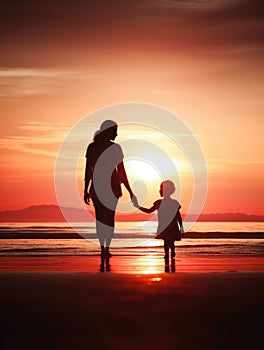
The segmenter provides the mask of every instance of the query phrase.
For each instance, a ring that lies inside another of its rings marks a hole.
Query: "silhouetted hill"
[[[8,211],[4,211],[0,212],[0,222],[65,222],[65,219],[58,205],[39,205],[37,206],[32,206],[19,210]],[[213,213],[211,214],[201,214],[198,221],[209,222],[264,222],[264,216],[253,215],[249,215],[242,213]],[[73,217],[75,222],[87,222],[87,220],[93,220],[87,216],[84,210],[69,207],[62,209],[67,213],[68,213]],[[150,216],[148,214],[140,213],[134,214],[117,214],[116,219],[118,221],[145,221],[150,219]],[[153,220],[157,219],[155,215],[152,219]]]
[[[40,205],[38,206],[31,206],[20,210],[8,211],[0,212],[0,222],[64,222],[65,219],[58,205]],[[75,218],[77,222],[87,221],[87,217],[82,210],[73,208],[65,208],[65,210],[71,213],[71,216]]]
[[[0,222],[64,222],[66,221],[63,215],[59,206],[55,205],[40,205],[36,206],[31,206],[20,210],[16,210],[6,211],[0,212]],[[82,222],[93,221],[93,218],[89,217],[85,211],[85,210],[74,208],[68,207],[64,207],[63,211],[68,217],[68,215],[72,218],[74,218],[73,222]],[[140,213],[135,215],[123,214],[116,215],[116,219],[120,221],[145,221],[149,219],[149,216],[146,214]],[[94,212],[90,209],[91,216],[94,216]]]
[[[201,214],[199,217],[198,221],[203,222],[264,222],[264,216],[256,215],[250,215],[243,213],[213,213],[209,214]]]

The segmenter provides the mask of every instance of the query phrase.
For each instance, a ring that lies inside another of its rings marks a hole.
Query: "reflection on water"
[[[170,273],[170,272],[175,273],[176,271],[176,267],[175,258],[171,259],[168,258],[164,259],[165,271],[165,272]]]
[[[158,282],[162,281],[162,278],[160,277],[152,277],[150,280],[153,282]]]
[[[111,259],[112,271],[115,272],[130,273],[134,273],[148,275],[155,275],[160,274],[165,272],[168,273],[176,273],[176,259],[164,259],[163,256],[157,256],[147,255],[145,256],[122,257],[122,258],[113,256]]]
[[[264,271],[264,263],[263,258],[246,256],[247,257],[221,256],[181,256],[174,259],[164,259],[163,256],[153,256],[141,256],[125,257],[127,256],[117,257],[113,256],[111,259],[111,272],[120,273],[148,275],[152,275],[154,279],[159,278],[161,274],[166,274],[188,272],[196,273],[213,272],[255,271]]]
[[[250,256],[202,255],[178,255],[174,261],[165,261],[163,255],[129,256],[122,255],[116,256],[114,254],[110,260],[101,260],[99,254],[96,256],[51,256],[47,257],[43,256],[1,257],[0,266],[0,271],[11,272],[73,272],[94,273],[107,272],[131,274],[139,274],[149,276],[149,278],[160,278],[161,275],[165,276],[171,273],[192,272],[192,273],[217,272],[251,271],[258,272],[264,272],[264,261],[262,256]]]
[[[100,272],[110,272],[111,270],[110,262],[110,258],[109,256],[101,255],[100,260],[101,258],[100,267]]]
[[[139,273],[144,274],[155,274],[161,272],[160,265],[160,260],[162,260],[151,256],[144,256],[140,257],[137,257],[135,262],[133,263],[138,265],[141,266],[141,271],[139,271]]]

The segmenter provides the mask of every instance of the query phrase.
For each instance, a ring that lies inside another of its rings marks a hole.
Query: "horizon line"
[[[72,210],[79,210],[81,211],[85,209],[83,208],[60,206],[57,204],[34,204],[18,209],[12,209],[0,210],[0,213],[13,212],[17,212],[32,208],[45,207],[51,207],[62,208]],[[203,212],[199,214],[199,216],[204,215],[238,215],[251,216],[264,217],[264,214],[251,213],[239,212],[211,212],[203,213]],[[137,210],[137,212],[133,213],[117,213],[115,214],[119,216],[123,216],[144,215],[148,215]],[[188,216],[193,216],[198,215],[195,213],[191,213],[193,214],[188,214]],[[182,213],[182,215],[186,215],[186,213]]]

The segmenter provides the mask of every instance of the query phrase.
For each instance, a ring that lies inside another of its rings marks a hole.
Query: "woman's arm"
[[[90,203],[90,198],[88,188],[92,178],[92,168],[88,159],[87,157],[86,162],[85,175],[84,196],[84,202],[89,205]]]
[[[118,174],[120,179],[121,184],[122,183],[123,183],[130,195],[131,199],[135,196],[129,184],[125,168],[123,162],[122,162],[117,165]]]

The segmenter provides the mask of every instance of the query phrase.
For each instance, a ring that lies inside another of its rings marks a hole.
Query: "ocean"
[[[99,251],[99,245],[96,236],[94,223],[78,223],[74,224],[74,229],[66,223],[2,223],[0,226],[0,256],[73,256],[98,255]],[[177,255],[183,254],[192,255],[192,254],[207,255],[234,255],[264,256],[264,223],[258,222],[197,222],[185,236],[180,242],[176,242]],[[130,255],[163,254],[163,241],[154,239],[157,225],[155,221],[150,222],[116,222],[115,236],[111,244],[111,249],[114,255]],[[82,236],[77,236],[74,231],[76,231]]]

